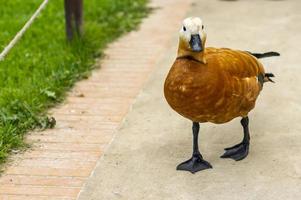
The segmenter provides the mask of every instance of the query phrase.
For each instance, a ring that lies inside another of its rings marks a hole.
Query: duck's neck
[[[206,64],[205,53],[205,49],[201,52],[195,52],[184,50],[180,48],[179,47],[178,52],[177,58],[192,58],[192,59],[202,63],[205,64]]]
[[[183,58],[187,57],[188,58],[192,58],[192,59],[202,63],[204,64],[208,63],[206,61],[205,54],[206,56],[205,43],[205,38],[202,44],[203,50],[202,52],[194,52],[187,48],[187,42],[184,41],[180,39],[179,41],[178,52],[177,58]]]

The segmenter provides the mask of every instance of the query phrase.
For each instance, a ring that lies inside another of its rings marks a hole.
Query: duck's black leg
[[[182,170],[189,171],[192,173],[194,173],[205,169],[212,168],[211,164],[203,159],[203,158],[199,151],[198,144],[199,125],[199,123],[197,122],[193,122],[193,128],[192,126],[193,136],[193,151],[192,158],[182,163],[177,166],[177,170]]]
[[[244,159],[248,154],[249,150],[249,144],[250,138],[248,125],[249,123],[249,118],[247,117],[243,117],[241,121],[241,125],[243,126],[244,137],[242,142],[234,146],[229,148],[225,148],[225,152],[226,151],[221,157],[222,158],[231,158],[237,161]]]

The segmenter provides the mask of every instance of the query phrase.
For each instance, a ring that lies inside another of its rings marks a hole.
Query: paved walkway
[[[67,99],[65,103],[52,111],[58,126],[54,129],[30,134],[27,138],[34,145],[33,149],[21,155],[16,156],[15,160],[5,171],[0,180],[0,200],[41,200],[45,199],[49,200],[76,199],[79,193],[107,147],[113,139],[115,134],[134,101],[137,95],[162,56],[169,51],[171,36],[176,31],[189,6],[189,1],[171,0],[153,0],[151,6],[156,8],[149,18],[145,19],[139,30],[132,32],[110,45],[106,52],[106,58],[100,61],[101,69],[95,71],[89,79],[78,83]]]
[[[191,156],[191,122],[178,115],[170,109],[163,97],[163,83],[170,66],[174,59],[177,46],[177,31],[170,32],[169,38],[174,38],[150,79],[139,95],[112,143],[98,163],[94,173],[84,188],[79,200],[211,200],[294,200],[301,199],[301,127],[300,123],[301,99],[300,58],[301,36],[301,19],[300,10],[301,4],[300,0],[282,1],[260,0],[245,1],[195,0],[195,4],[188,15],[202,16],[204,21],[208,36],[207,41],[209,46],[222,46],[261,52],[275,50],[281,52],[282,56],[278,58],[270,58],[262,60],[268,71],[275,73],[276,84],[266,84],[259,98],[255,109],[250,116],[251,145],[250,154],[245,160],[238,162],[220,159],[224,147],[231,146],[240,141],[242,137],[242,129],[238,119],[224,125],[202,124],[200,130],[200,147],[204,157],[213,165],[213,169],[204,171],[193,175],[187,172],[175,170],[176,165]],[[158,22],[157,29],[162,27]]]

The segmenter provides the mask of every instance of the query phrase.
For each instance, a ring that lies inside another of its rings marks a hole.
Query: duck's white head
[[[178,56],[187,56],[189,55],[193,57],[196,55],[204,52],[206,39],[206,33],[204,29],[204,25],[202,20],[200,18],[196,17],[190,17],[185,19],[179,33],[179,47]]]

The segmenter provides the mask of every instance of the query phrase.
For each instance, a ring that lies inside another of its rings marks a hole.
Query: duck
[[[274,74],[265,72],[263,64],[257,59],[268,57],[281,55],[278,52],[252,53],[248,51],[234,50],[227,48],[223,48],[205,47],[207,35],[205,29],[202,19],[198,17],[189,17],[184,20],[179,33],[179,42],[177,56],[167,75],[164,85],[164,95],[167,102],[172,109],[182,116],[192,121],[193,147],[192,157],[188,160],[179,164],[176,170],[181,170],[188,171],[192,173],[207,169],[212,168],[211,164],[203,158],[198,146],[198,140],[200,124],[208,122],[218,124],[226,123],[235,118],[240,117],[243,130],[243,138],[240,143],[226,149],[221,158],[229,158],[238,161],[246,158],[249,152],[250,139],[248,114],[255,106],[256,100],[263,88],[264,83],[273,81]]]

